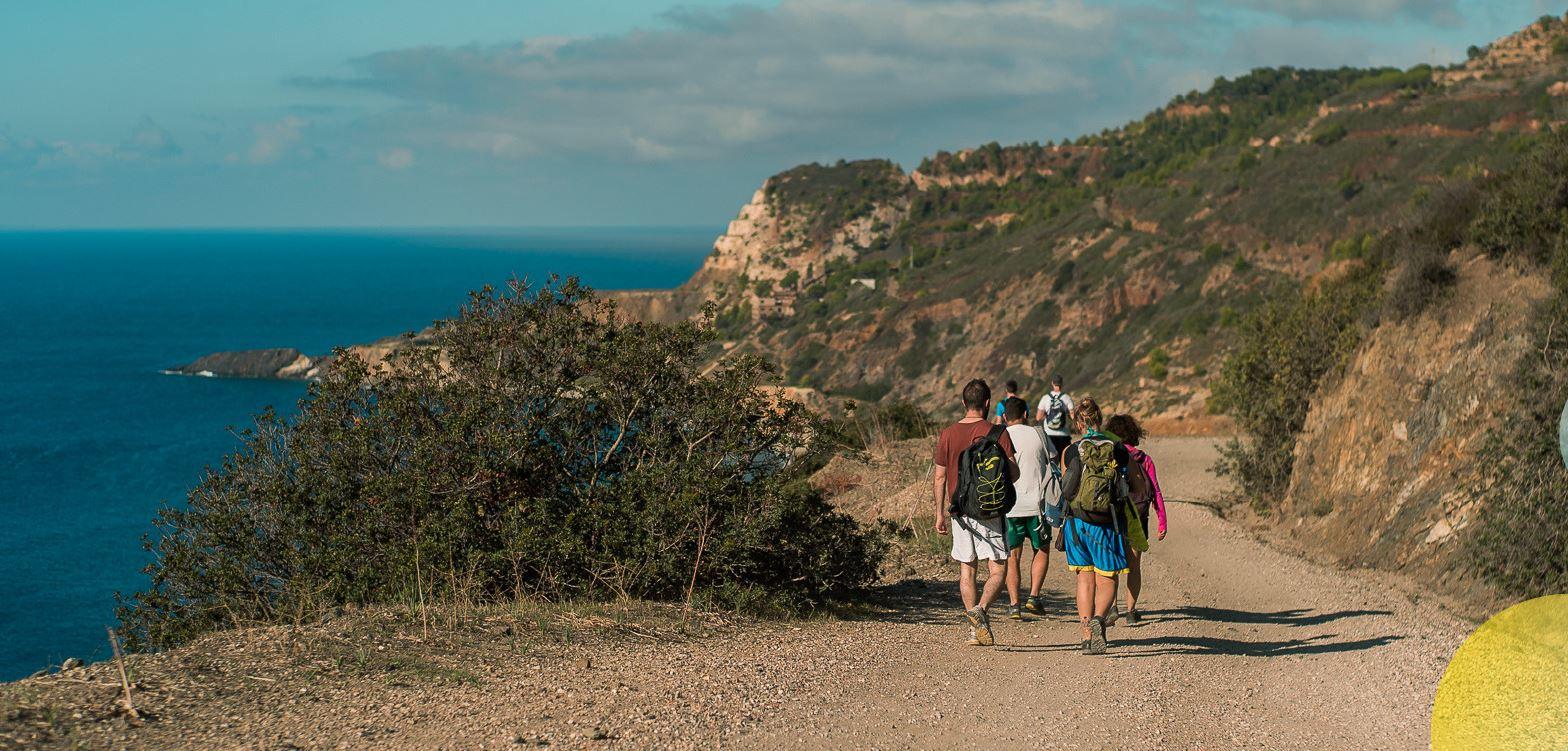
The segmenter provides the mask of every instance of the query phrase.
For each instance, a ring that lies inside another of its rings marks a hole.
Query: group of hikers
[[[1167,527],[1165,506],[1153,459],[1138,447],[1145,434],[1138,421],[1128,414],[1103,415],[1101,406],[1090,396],[1075,402],[1063,389],[1062,377],[1054,376],[1049,394],[1038,400],[1032,425],[1028,404],[1015,381],[1007,381],[1007,394],[992,406],[992,391],[983,379],[970,380],[961,393],[966,416],[940,432],[935,449],[935,530],[952,536],[952,556],[960,565],[959,587],[973,646],[995,645],[988,610],[1006,584],[1009,618],[1022,621],[1024,613],[1047,614],[1040,592],[1048,572],[1051,544],[1065,553],[1068,568],[1076,574],[1076,608],[1082,631],[1081,650],[1088,655],[1106,653],[1106,630],[1123,617],[1130,625],[1140,622],[1141,554],[1148,549],[1150,508],[1156,516],[1155,539],[1164,539]],[[1022,551],[1026,539],[1034,551],[1028,598],[1020,602]],[[1117,610],[1118,578],[1127,578],[1127,608],[1124,616]],[[976,576],[982,559],[989,570],[983,587],[977,591]]]

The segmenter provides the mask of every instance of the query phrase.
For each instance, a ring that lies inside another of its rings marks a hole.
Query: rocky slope
[[[1456,542],[1483,498],[1470,496],[1478,452],[1487,430],[1506,417],[1497,411],[1515,396],[1504,391],[1521,358],[1534,356],[1527,331],[1534,307],[1546,299],[1551,288],[1541,275],[1521,273],[1467,249],[1453,252],[1459,279],[1446,297],[1409,321],[1384,321],[1355,352],[1344,376],[1325,385],[1314,401],[1298,443],[1290,490],[1275,521],[1296,544],[1324,553],[1346,564],[1404,571],[1457,594],[1485,599],[1488,595],[1466,568]]]
[[[1267,68],[1178,98],[1141,121],[1069,144],[992,145],[933,156],[908,175],[881,161],[810,165],[772,177],[741,211],[694,279],[675,292],[623,295],[633,315],[693,315],[704,300],[718,304],[721,332],[738,348],[777,360],[789,381],[843,399],[914,399],[928,410],[947,411],[955,388],[970,377],[1017,378],[1037,393],[1049,373],[1062,373],[1076,390],[1098,392],[1178,433],[1224,428],[1207,413],[1207,382],[1239,317],[1271,293],[1308,281],[1457,181],[1503,169],[1544,129],[1568,118],[1568,82],[1554,49],[1565,36],[1562,23],[1533,24],[1451,69],[1309,71]]]

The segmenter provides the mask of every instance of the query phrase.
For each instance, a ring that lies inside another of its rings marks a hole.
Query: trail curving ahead
[[[1055,552],[1047,587],[1055,609],[1050,616],[1017,624],[992,609],[997,648],[967,647],[959,624],[956,585],[949,581],[906,582],[891,601],[905,603],[881,621],[824,624],[823,629],[853,629],[878,656],[860,683],[825,707],[806,695],[733,745],[738,748],[826,748],[1426,749],[1431,703],[1445,664],[1473,626],[1371,572],[1329,569],[1273,549],[1199,504],[1171,503],[1171,535],[1146,555],[1142,625],[1110,629],[1111,649],[1105,657],[1079,655],[1069,575]],[[1151,443],[1165,484],[1178,498],[1213,495],[1213,443],[1195,438]]]

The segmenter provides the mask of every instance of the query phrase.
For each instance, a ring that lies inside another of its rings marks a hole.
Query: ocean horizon
[[[680,284],[698,268],[722,227],[558,228],[236,229],[0,230],[0,334],[0,509],[11,522],[0,529],[0,655],[0,680],[20,678],[70,657],[95,661],[110,655],[103,627],[114,625],[115,593],[142,589],[149,556],[141,547],[160,505],[182,503],[188,489],[239,445],[232,432],[269,405],[293,413],[306,388],[302,382],[172,376],[166,370],[216,351],[292,346],[312,355],[424,327],[457,312],[471,290],[521,277],[540,284],[551,275],[576,276],[597,289],[669,288]]]

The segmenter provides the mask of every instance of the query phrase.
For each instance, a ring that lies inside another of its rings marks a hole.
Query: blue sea
[[[717,228],[493,231],[220,231],[0,232],[0,680],[18,678],[72,656],[94,661],[110,654],[103,626],[113,624],[114,593],[141,589],[149,557],[140,544],[161,504],[179,504],[204,471],[238,446],[230,427],[244,427],[267,404],[291,412],[306,389],[299,383],[172,376],[159,372],[213,351],[288,346],[310,353],[418,329],[457,311],[469,290],[519,277],[542,280],[552,273],[578,276],[599,289],[673,287],[688,278],[709,250]]]

